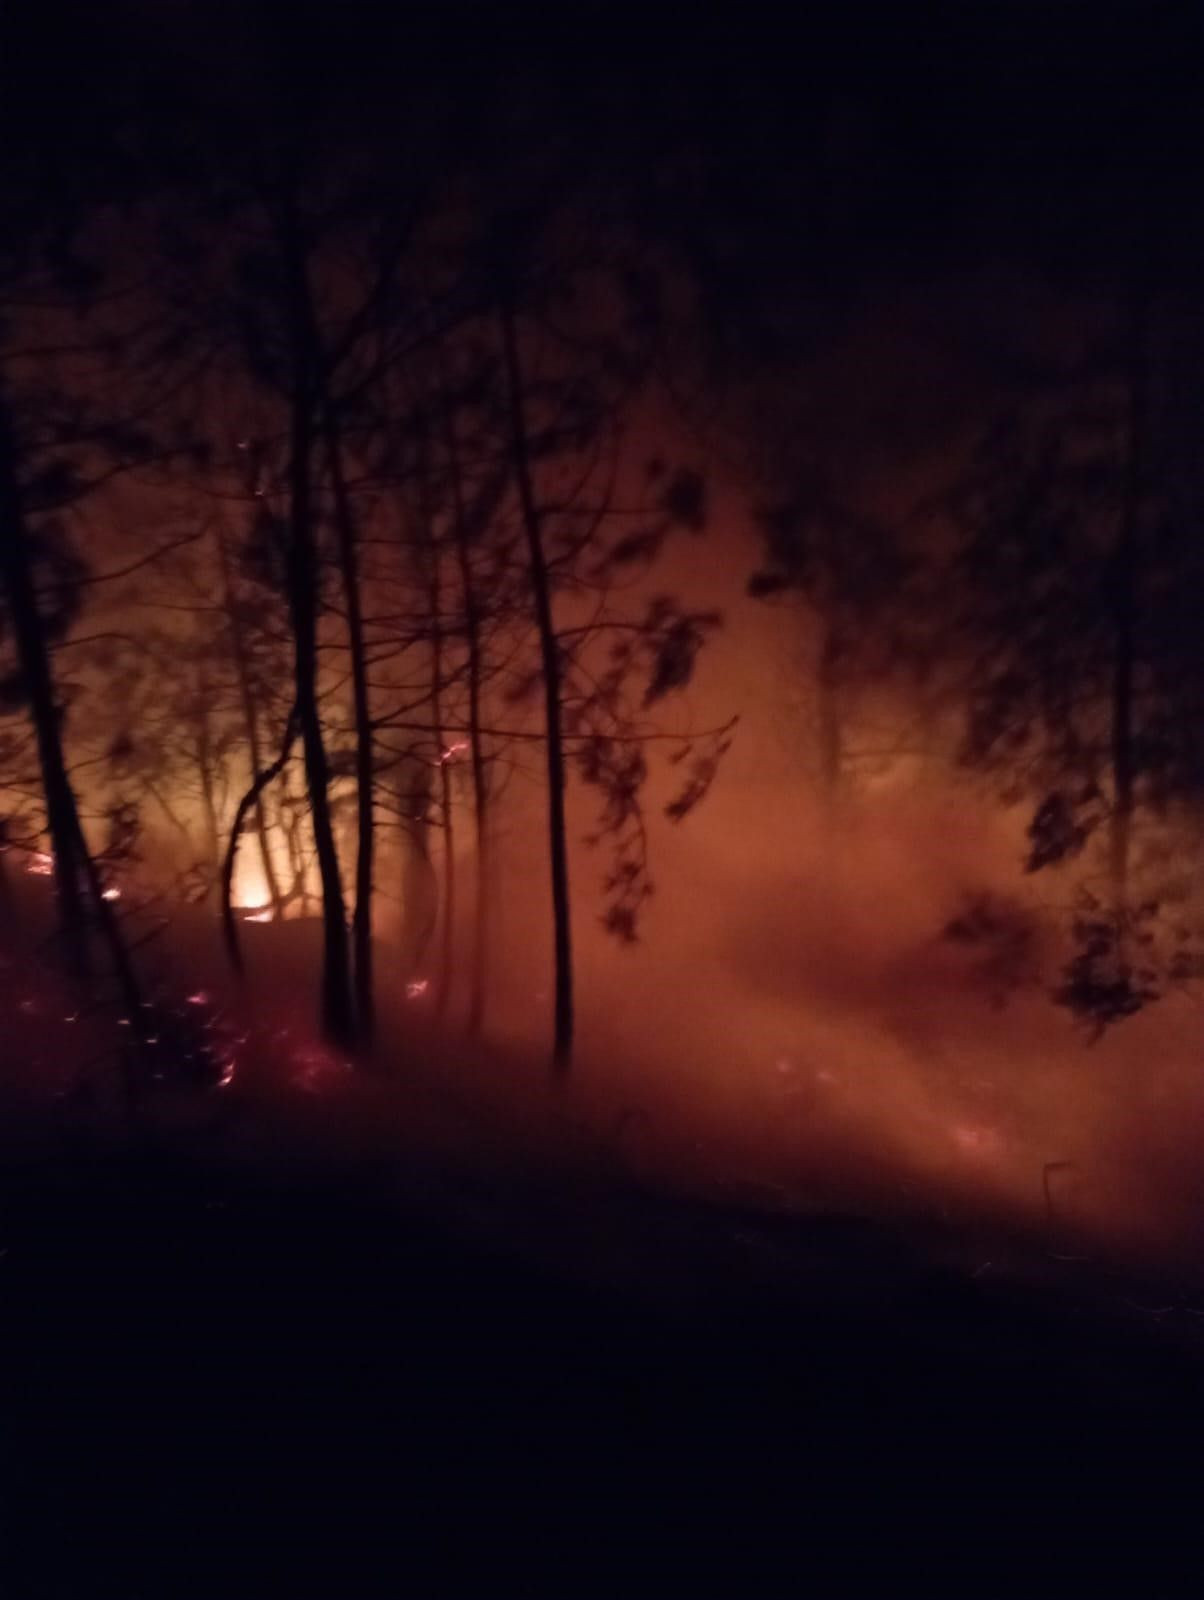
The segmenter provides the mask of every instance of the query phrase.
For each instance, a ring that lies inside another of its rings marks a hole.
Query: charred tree
[[[263,752],[259,707],[253,685],[249,654],[238,597],[235,591],[223,532],[219,525],[216,537],[223,593],[240,706],[253,776],[263,769]],[[269,827],[262,790],[256,792],[254,802],[255,827],[264,874],[274,917],[278,919],[283,915],[284,900],[271,851]]]
[[[566,767],[561,713],[562,689],[560,646],[554,623],[550,575],[544,542],[542,518],[534,487],[521,364],[513,306],[504,300],[499,315],[504,360],[509,443],[528,555],[528,570],[538,638],[544,695],[545,749],[554,946],[554,990],[555,996],[553,1066],[560,1074],[569,1071],[574,1032],[574,1010],[570,898],[565,805]]]
[[[359,567],[357,524],[347,485],[337,416],[327,393],[322,400],[322,424],[333,498],[340,570],[347,617],[356,737],[355,762],[357,813],[355,892],[352,927],[357,1028],[361,1043],[371,1042],[375,1019],[372,934],[373,865],[375,826],[374,799],[375,764]]]
[[[468,1025],[471,1036],[482,1032],[486,1008],[491,882],[489,851],[489,791],[482,719],[482,697],[484,674],[481,608],[473,566],[455,421],[449,408],[445,408],[445,437],[452,502],[453,533],[463,609],[467,678],[468,737],[471,763],[475,833],[475,887],[472,949],[470,963]]]
[[[321,1019],[323,1031],[331,1041],[345,1048],[354,1042],[355,1025],[344,897],[329,798],[330,773],[318,698],[317,625],[319,579],[313,489],[316,414],[320,398],[320,377],[304,245],[294,209],[286,204],[281,237],[288,291],[289,343],[292,364],[289,400],[287,594],[293,634],[295,701],[322,895],[323,947]]]
[[[69,962],[77,977],[86,974],[89,912],[94,919],[111,961],[133,1027],[141,1026],[141,993],[118,921],[104,894],[104,886],[84,834],[62,746],[61,715],[55,690],[50,653],[30,559],[29,536],[19,477],[16,444],[4,397],[0,392],[0,571],[16,643],[21,683],[34,727],[52,852],[57,905]]]
[[[224,936],[228,955],[234,971],[241,977],[244,970],[232,896],[233,878],[242,831],[248,812],[261,803],[263,793],[287,766],[296,737],[296,716],[290,713],[280,754],[272,764],[262,771],[256,771],[251,785],[240,801],[235,813],[221,871],[221,906]]]

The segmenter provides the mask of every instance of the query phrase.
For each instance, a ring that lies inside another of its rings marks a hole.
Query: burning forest
[[[1043,0],[818,7],[794,29],[760,9],[430,5],[59,3],[0,11],[0,1431],[0,1580],[9,1594],[614,1593],[643,1565],[689,1594],[881,1593],[919,1575],[954,1593],[1195,1593],[1204,1317],[1203,632],[1200,20],[1178,6]]]

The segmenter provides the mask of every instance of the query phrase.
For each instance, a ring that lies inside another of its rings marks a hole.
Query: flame
[[[118,901],[121,897],[121,890],[116,887],[109,887],[102,891],[101,897],[104,901],[109,902]]]
[[[467,751],[469,746],[467,741],[460,740],[452,743],[445,747],[440,757],[440,764],[442,765],[454,760],[456,756]]]
[[[239,855],[236,864],[233,898],[236,909],[243,913],[246,920],[270,920],[271,908],[271,894],[261,859],[252,850],[243,850]],[[249,917],[247,913],[260,913],[266,910],[270,913],[268,917]]]
[[[40,876],[49,876],[53,873],[54,859],[52,854],[46,852],[38,851],[28,858],[26,865],[26,872],[31,875]]]
[[[416,979],[407,982],[405,987],[407,999],[413,1000],[426,993],[429,987],[429,979]]]
[[[244,921],[252,923],[265,923],[273,921],[274,915],[273,908],[269,905],[254,909],[244,908]]]

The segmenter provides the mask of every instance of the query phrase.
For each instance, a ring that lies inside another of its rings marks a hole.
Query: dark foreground
[[[4,1596],[138,1596],[631,1595],[1196,1593],[1202,1568],[1201,1393],[1195,1358],[1168,1318],[1133,1309],[1115,1318],[1075,1298],[923,1263],[886,1232],[844,1220],[776,1224],[688,1210],[636,1195],[474,1194],[461,1210],[429,1191],[402,1199],[375,1174],[258,1186],[211,1168],[128,1156],[4,1176],[0,1271]],[[541,1264],[518,1235],[575,1208],[580,1219],[577,1276]],[[600,1259],[641,1254],[645,1266],[620,1288],[590,1281],[590,1232]]]

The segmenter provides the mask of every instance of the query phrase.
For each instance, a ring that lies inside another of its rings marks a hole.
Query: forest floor
[[[700,1190],[624,1155],[622,1122],[596,1121],[536,1066],[486,1092],[479,1058],[453,1068],[418,1034],[365,1078],[280,1024],[297,1005],[260,1021],[277,1054],[270,1070],[247,1050],[231,1090],[163,1100],[124,1125],[118,1103],[47,1097],[58,1040],[85,1026],[11,962],[0,1143],[0,1594],[7,1597],[370,1596],[897,1594],[1199,1594],[1204,1565],[1199,1509],[1204,1476],[1204,1297],[1172,1269],[1144,1272],[964,1213],[928,1218],[842,1204],[800,1210],[738,1185]]]
[[[474,1170],[407,1155],[328,1168],[280,1159],[259,1170],[206,1136],[7,1165],[0,1180],[0,1408],[4,1473],[2,1591],[6,1596],[357,1595],[907,1593],[1198,1593],[1202,1406],[1199,1324],[1188,1307],[1158,1305],[1151,1287],[1107,1285],[1068,1262],[1041,1273],[1006,1258],[975,1266],[882,1224],[848,1215],[793,1217],[696,1202],[616,1179],[532,1178],[493,1159]]]

